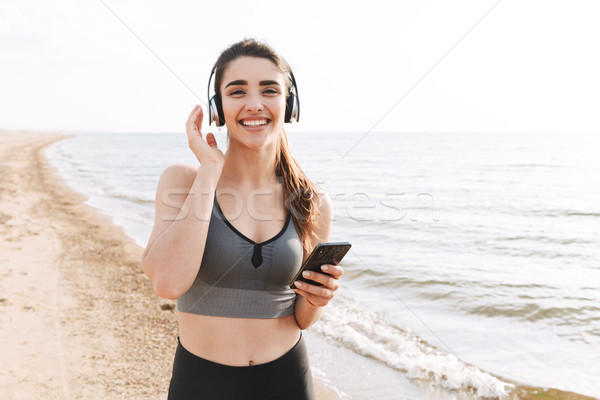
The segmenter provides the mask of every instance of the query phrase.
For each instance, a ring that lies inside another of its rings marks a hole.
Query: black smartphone
[[[296,290],[295,282],[298,280],[306,282],[315,285],[322,286],[321,284],[310,280],[302,276],[302,272],[309,270],[324,273],[321,269],[322,264],[329,264],[338,265],[342,259],[349,250],[352,245],[348,242],[323,242],[325,243],[320,243],[316,246],[303,264],[298,272],[292,280],[289,287]]]

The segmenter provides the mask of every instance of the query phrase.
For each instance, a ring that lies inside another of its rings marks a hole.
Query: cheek
[[[226,123],[235,124],[237,121],[237,117],[240,111],[240,108],[238,104],[234,101],[228,100],[230,101],[225,102],[225,101],[222,103],[224,116],[226,121]]]
[[[225,115],[231,115],[237,113],[235,102],[234,102],[230,100],[225,101],[225,99],[222,103],[223,111]]]
[[[285,117],[285,102],[280,102],[278,101],[271,106],[272,111],[274,115],[277,115],[277,120],[279,120],[283,121]]]

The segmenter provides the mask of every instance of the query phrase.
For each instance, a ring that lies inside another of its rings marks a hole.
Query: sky
[[[297,80],[301,104],[301,122],[287,127],[288,131],[354,132],[455,131],[507,131],[600,132],[600,23],[600,1],[504,0],[325,1],[197,1],[119,0],[30,0],[26,2],[8,1],[0,2],[0,129],[24,129],[72,132],[183,132],[187,116],[196,103],[206,106],[206,90],[211,67],[222,49],[246,36],[265,40],[281,53],[291,65]]]

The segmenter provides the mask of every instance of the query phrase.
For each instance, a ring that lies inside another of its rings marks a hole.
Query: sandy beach
[[[151,283],[140,269],[140,259],[143,249],[123,233],[122,229],[111,224],[109,219],[85,204],[85,197],[69,189],[58,177],[43,155],[43,148],[67,136],[59,134],[0,131],[0,365],[0,391],[3,399],[166,399],[177,335],[174,301],[159,298],[152,290]],[[318,399],[335,398],[329,390],[316,382]]]

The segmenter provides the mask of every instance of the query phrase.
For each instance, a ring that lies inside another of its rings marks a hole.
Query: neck
[[[221,175],[228,184],[239,188],[243,187],[248,188],[260,188],[272,185],[277,182],[277,178],[275,174],[275,168],[277,145],[274,143],[257,149],[253,149],[231,142],[225,154],[225,161]]]

